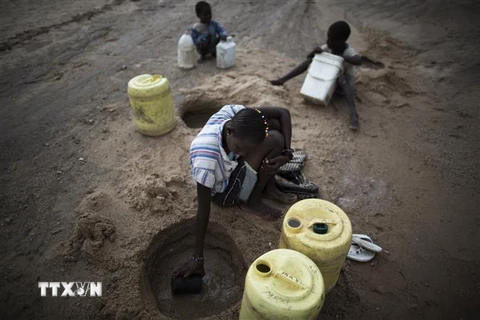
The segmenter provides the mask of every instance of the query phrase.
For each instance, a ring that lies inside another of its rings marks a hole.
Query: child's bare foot
[[[271,80],[270,82],[272,85],[279,86],[284,84],[284,82],[280,80]]]
[[[210,56],[204,55],[206,56],[202,56],[196,61],[200,64],[212,59],[214,59],[214,56]]]
[[[354,131],[357,131],[359,127],[358,122],[358,120],[354,120],[352,121],[351,121],[350,125],[350,129]]]
[[[280,210],[273,207],[261,201],[255,204],[242,204],[240,207],[241,210],[246,212],[252,214],[256,215],[268,221],[272,221],[276,220],[281,217],[282,213]]]
[[[296,195],[291,193],[284,193],[276,188],[273,190],[266,190],[264,194],[265,199],[269,199],[277,201],[283,204],[291,204],[295,203],[298,199]]]

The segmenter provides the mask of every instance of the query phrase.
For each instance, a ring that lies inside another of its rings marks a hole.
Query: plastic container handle
[[[339,221],[338,220],[320,219],[312,219],[307,226],[309,228],[311,228],[314,224],[318,223],[322,224],[321,223],[329,225],[335,225],[339,223]]]
[[[282,271],[283,272],[273,272],[273,276],[276,277],[278,277],[291,284],[295,286],[304,290],[310,290],[310,288],[305,285],[298,279],[292,276],[286,272]]]
[[[160,75],[153,75],[150,77],[146,78],[141,81],[140,82],[140,83],[145,84],[152,83],[157,80],[162,78],[162,76]]]
[[[337,68],[341,71],[339,75],[333,78],[329,79],[325,79],[312,75],[310,75],[314,78],[324,81],[332,81],[338,79],[343,73],[344,69],[338,66],[334,65],[331,65]]]

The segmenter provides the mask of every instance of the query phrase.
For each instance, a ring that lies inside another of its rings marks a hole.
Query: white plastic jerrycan
[[[178,67],[185,69],[190,69],[195,67],[195,60],[196,56],[195,53],[195,49],[192,37],[186,33],[180,37],[178,44]]]
[[[313,103],[327,106],[336,88],[337,80],[344,70],[344,58],[324,52],[320,54],[316,54],[309,67],[308,72],[301,89],[300,93],[308,100]]]
[[[229,36],[226,41],[221,41],[217,44],[216,49],[216,57],[217,67],[222,69],[226,69],[235,66],[235,55],[236,45],[231,36]]]

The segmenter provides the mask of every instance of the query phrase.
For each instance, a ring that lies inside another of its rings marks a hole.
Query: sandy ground
[[[196,315],[219,319],[233,319],[238,313],[245,269],[256,257],[277,246],[281,222],[269,223],[234,209],[214,208],[207,244],[211,260],[226,264],[226,270],[207,265],[207,273],[229,278],[217,284],[212,294],[226,298],[215,304],[209,296],[193,302],[199,313],[163,301],[163,315],[158,309],[153,296],[168,298],[158,287],[173,266],[171,257],[181,257],[188,249],[196,200],[188,166],[188,146],[197,132],[201,116],[224,103],[242,103],[252,105],[281,105],[290,109],[294,123],[293,146],[306,149],[310,155],[304,173],[321,188],[320,196],[341,206],[350,217],[355,233],[367,233],[386,250],[369,263],[363,264],[347,261],[336,288],[328,295],[320,317],[326,319],[480,319],[479,231],[480,177],[478,86],[480,67],[478,56],[480,6],[474,2],[349,1],[211,1],[215,16],[235,37],[238,47],[237,67],[226,72],[215,68],[213,60],[188,72],[176,68],[176,44],[181,33],[195,20],[194,1],[91,1],[21,1],[0,1],[0,64],[2,72],[0,91],[0,206],[1,210],[0,309],[1,319],[160,319],[169,316],[188,319]],[[300,61],[311,48],[325,41],[325,28],[338,19],[346,19],[352,26],[351,44],[360,52],[386,65],[382,69],[356,68],[360,132],[350,133],[344,101],[336,98],[328,109],[309,105],[298,95],[303,76],[293,80],[284,87],[271,87],[266,80],[282,75]],[[169,78],[177,109],[178,126],[170,134],[152,139],[135,132],[126,93],[127,80],[141,73],[159,73]],[[41,298],[37,281],[103,281],[102,298]]]

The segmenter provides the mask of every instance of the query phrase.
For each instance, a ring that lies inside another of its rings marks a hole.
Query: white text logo
[[[51,296],[56,297],[60,295],[62,298],[67,296],[72,297],[78,296],[83,297],[88,296],[93,297],[98,296],[98,297],[102,296],[102,282],[39,282],[38,286],[40,289],[42,298],[47,296],[47,292],[51,291]]]

